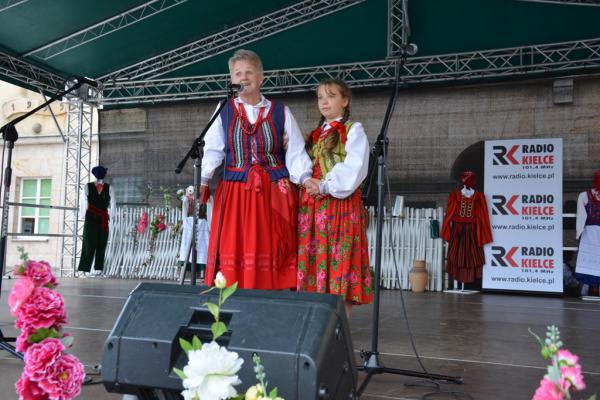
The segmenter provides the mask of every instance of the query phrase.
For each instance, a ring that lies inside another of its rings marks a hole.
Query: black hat
[[[107,172],[107,170],[105,167],[101,166],[97,166],[93,168],[92,169],[92,174],[98,179],[103,179],[105,176]]]

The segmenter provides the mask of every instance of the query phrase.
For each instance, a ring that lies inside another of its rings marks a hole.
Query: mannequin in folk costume
[[[454,279],[462,283],[470,283],[482,277],[482,268],[485,263],[483,245],[492,242],[492,236],[488,209],[484,194],[474,189],[476,181],[476,174],[470,171],[465,171],[461,176],[461,181],[464,185],[462,189],[454,191],[449,195],[448,203],[441,233],[441,237],[448,242],[446,270]]]
[[[579,194],[577,203],[576,226],[576,234],[578,239],[580,239],[576,267],[576,277],[579,282],[584,285],[582,294],[586,294],[590,285],[600,285],[600,171],[595,172],[594,187]]]
[[[102,271],[104,266],[104,260],[106,245],[108,240],[109,228],[109,215],[114,215],[115,207],[115,197],[113,193],[113,189],[111,185],[103,181],[108,170],[102,166],[97,166],[92,169],[92,173],[95,177],[97,181],[88,183],[84,188],[80,201],[79,218],[84,220],[83,240],[82,247],[81,256],[78,268],[79,271],[90,272],[93,264],[95,271]]]
[[[196,245],[198,270],[202,278],[203,277],[206,264],[209,235],[210,219],[212,211],[212,201],[209,199],[210,193],[206,190],[204,197],[201,201],[197,223]],[[192,255],[190,247],[192,237],[193,221],[194,203],[193,199],[194,193],[194,187],[189,185],[182,199],[182,207],[183,229],[179,257],[180,265],[187,264],[188,270],[192,259]],[[186,257],[189,251],[189,256],[186,263]]]

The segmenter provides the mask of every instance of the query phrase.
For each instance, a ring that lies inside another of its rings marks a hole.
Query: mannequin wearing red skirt
[[[450,194],[441,233],[441,237],[448,242],[448,248],[446,270],[454,279],[462,283],[470,283],[482,277],[482,271],[485,260],[483,245],[492,242],[492,235],[487,204],[484,194],[474,189],[476,177],[472,171],[465,171],[460,178],[464,185],[462,190],[455,191]]]

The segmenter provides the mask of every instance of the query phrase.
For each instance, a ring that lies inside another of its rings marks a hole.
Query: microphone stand
[[[401,72],[405,64],[408,55],[406,45],[401,50],[400,57],[396,73],[396,78],[391,96],[388,103],[381,130],[371,151],[372,156],[367,177],[372,177],[376,162],[377,168],[377,208],[375,254],[374,271],[374,288],[373,313],[371,339],[371,350],[361,350],[361,356],[365,363],[361,366],[357,366],[357,370],[366,372],[368,374],[357,391],[359,398],[374,375],[386,373],[436,380],[442,380],[459,384],[463,383],[463,378],[401,369],[389,368],[384,366],[379,357],[378,345],[379,329],[380,291],[383,219],[384,207],[384,191],[386,167],[386,157],[388,144],[387,131],[395,103],[399,87]],[[365,186],[362,195],[363,200],[368,198],[371,186],[370,180]]]
[[[180,174],[189,158],[194,159],[194,173],[193,218],[191,244],[191,250],[192,256],[190,285],[196,286],[197,260],[197,229],[199,209],[199,197],[198,183],[201,176],[201,166],[202,158],[204,154],[203,150],[205,145],[204,138],[208,130],[219,116],[221,112],[233,96],[234,90],[238,88],[233,84],[228,85],[227,95],[225,99],[221,101],[217,110],[213,115],[203,130],[193,142],[188,152],[180,162],[176,168],[174,173]],[[188,261],[190,252],[188,249],[184,263],[184,268],[183,279],[180,280],[180,284],[183,284],[185,279],[185,265]]]
[[[89,84],[94,87],[95,82],[89,80],[85,78],[77,78],[77,82],[69,88],[58,93],[36,108],[6,124],[0,128],[3,140],[6,142],[8,148],[7,163],[4,170],[4,191],[2,199],[2,216],[0,236],[0,296],[1,294],[2,280],[6,259],[6,253],[8,229],[9,204],[10,190],[12,174],[12,152],[15,143],[18,139],[18,134],[15,125],[42,109],[46,107],[51,103],[77,89],[84,84]],[[9,342],[15,342],[17,338],[5,337],[0,328],[0,350],[5,350],[15,357],[19,359],[23,360],[23,354],[17,351]]]

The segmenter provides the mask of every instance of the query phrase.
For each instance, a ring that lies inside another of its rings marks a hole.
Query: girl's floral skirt
[[[339,199],[329,196],[319,199],[310,198],[302,188],[298,218],[299,229],[298,238],[298,290],[339,295],[355,304],[367,304],[372,302],[372,279],[369,261],[366,231],[368,217],[358,190],[348,198]]]
[[[206,284],[212,287],[216,272],[222,271],[229,285],[238,282],[238,288],[263,289],[284,289],[296,287],[297,241],[297,222],[298,194],[296,187],[290,184],[287,178],[273,182],[267,172],[261,166],[254,166],[249,170],[247,182],[220,181],[216,193],[212,217],[206,271]]]

